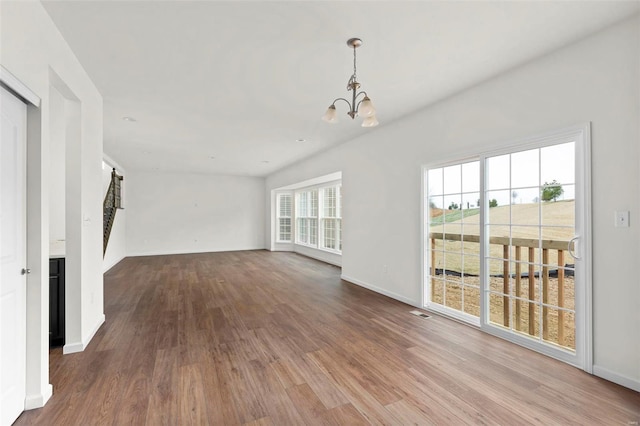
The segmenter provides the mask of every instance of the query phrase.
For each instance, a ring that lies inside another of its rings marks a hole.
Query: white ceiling
[[[129,171],[146,170],[265,176],[300,159],[382,127],[410,113],[607,26],[640,10],[640,2],[590,2],[568,1],[546,2],[399,2],[292,1],[288,2],[204,1],[44,1],[44,6],[104,97],[104,151]],[[352,72],[352,52],[344,43],[355,35],[365,42],[358,52],[358,78],[376,106],[381,124],[379,128],[361,128],[359,118],[352,122],[343,103],[337,105],[340,122],[330,126],[319,119],[335,97],[347,96],[346,83]],[[123,117],[134,117],[136,122],[123,121]]]

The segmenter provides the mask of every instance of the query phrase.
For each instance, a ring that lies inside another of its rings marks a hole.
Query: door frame
[[[27,103],[27,136],[26,159],[27,186],[25,195],[27,204],[26,219],[27,232],[26,249],[27,255],[26,264],[33,272],[27,276],[26,329],[27,336],[26,355],[26,392],[24,410],[42,407],[52,395],[53,388],[49,382],[48,355],[49,348],[48,337],[48,245],[43,242],[48,240],[48,232],[42,219],[48,215],[48,208],[43,199],[43,185],[46,180],[42,175],[43,171],[42,118],[41,99],[31,88],[0,64],[0,85]]]
[[[591,122],[587,122],[523,138],[507,141],[480,152],[470,153],[444,161],[435,162],[422,166],[421,181],[421,247],[422,267],[421,304],[423,308],[433,310],[426,306],[426,293],[430,287],[428,276],[429,272],[429,263],[427,246],[429,229],[425,222],[425,215],[428,210],[426,172],[431,168],[445,164],[465,162],[470,159],[480,159],[481,203],[485,205],[485,161],[487,157],[509,153],[571,141],[575,141],[576,181],[576,199],[582,200],[581,208],[576,208],[576,230],[581,232],[579,246],[581,261],[575,263],[576,274],[583,278],[582,292],[576,289],[576,316],[575,320],[576,332],[576,354],[552,347],[489,324],[486,316],[481,314],[479,328],[486,333],[496,336],[575,366],[589,373],[593,373],[593,310],[591,205]],[[480,210],[480,231],[481,241],[485,241],[485,210]],[[486,265],[484,259],[485,249],[483,244],[481,252],[480,274],[484,277]],[[488,301],[486,291],[481,291],[481,303],[485,312]],[[441,314],[451,317],[447,312],[437,311]],[[465,319],[457,316],[451,316],[457,320]]]

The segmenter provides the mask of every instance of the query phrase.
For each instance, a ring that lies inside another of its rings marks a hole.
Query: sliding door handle
[[[576,260],[581,260],[581,257],[576,254],[576,252],[575,248],[577,247],[577,243],[580,238],[580,236],[575,236],[568,242],[568,246],[567,248],[570,255]],[[573,250],[572,248],[573,245]]]

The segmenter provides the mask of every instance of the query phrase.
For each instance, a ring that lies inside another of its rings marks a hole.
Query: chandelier
[[[370,99],[367,95],[365,91],[358,92],[360,85],[356,77],[356,49],[362,45],[362,40],[358,38],[350,38],[347,42],[348,46],[353,48],[353,73],[348,81],[347,90],[351,92],[351,102],[344,98],[338,98],[333,101],[322,118],[326,122],[333,123],[337,122],[336,102],[340,100],[346,102],[349,107],[348,115],[353,119],[357,116],[365,117],[361,127],[376,127],[379,123],[375,114],[376,112]],[[358,100],[362,95],[362,99]]]

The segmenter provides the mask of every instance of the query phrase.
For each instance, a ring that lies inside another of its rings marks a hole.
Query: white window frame
[[[317,211],[314,215],[312,211],[314,192],[316,199],[318,196],[318,190],[314,188],[306,188],[303,190],[295,192],[295,205],[294,209],[295,225],[295,244],[316,248],[317,246],[317,236],[315,244],[310,240],[312,239],[310,221],[315,220],[317,225],[318,216]],[[301,202],[303,199],[305,202],[305,206],[304,210],[300,208]],[[301,220],[305,221],[304,227],[299,224]],[[303,231],[306,238],[301,238]],[[316,211],[317,209],[317,200],[316,201]]]
[[[341,225],[342,220],[341,215],[341,183],[337,184],[324,186],[319,193],[319,227],[318,234],[319,247],[324,250],[335,253],[341,253],[342,244]],[[335,216],[325,216],[325,191],[328,189],[335,189]],[[334,239],[336,248],[325,246],[325,220],[333,220],[335,227],[335,234]]]
[[[341,224],[342,220],[341,215],[342,208],[341,197],[341,181],[334,181],[326,183],[302,188],[295,191],[294,214],[294,218],[293,222],[295,227],[294,238],[295,244],[335,254],[342,255],[342,239]],[[338,224],[335,237],[337,249],[324,247],[324,232],[323,219],[335,219]],[[336,188],[336,217],[324,217],[324,190],[328,188]],[[307,223],[307,237],[306,241],[300,239],[299,219],[310,219],[316,221],[315,242],[311,242],[310,232],[312,227]],[[314,190],[317,195],[317,209],[315,216],[303,211],[304,215],[300,215],[299,208],[299,203],[300,197],[308,197],[307,202],[307,209],[311,209],[311,194]]]
[[[294,199],[293,193],[289,192],[280,192],[276,194],[276,243],[292,243],[293,241],[294,230],[293,215],[294,205],[293,207]],[[290,219],[290,227],[289,234],[290,236],[288,240],[282,240],[281,238],[280,219],[286,219]],[[290,197],[290,201],[291,205],[290,210],[290,216],[282,216],[280,206],[281,208],[281,197],[286,196]]]

